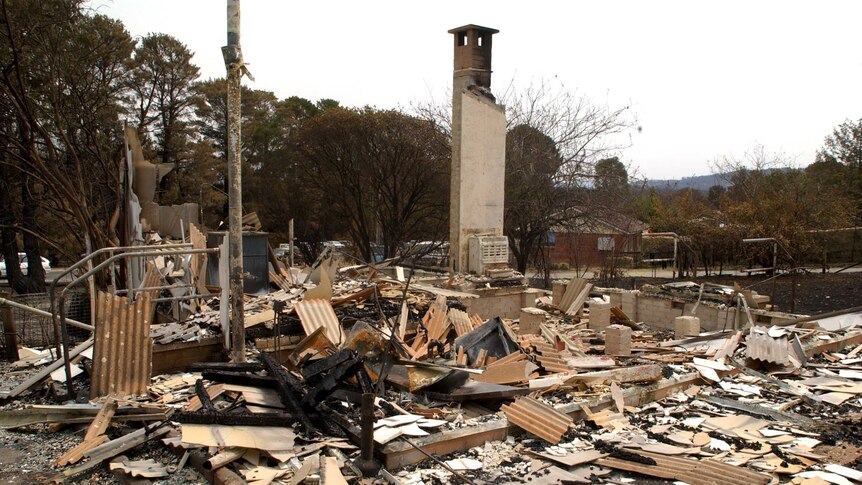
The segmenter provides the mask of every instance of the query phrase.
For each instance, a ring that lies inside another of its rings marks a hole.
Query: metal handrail
[[[119,295],[128,293],[132,296],[137,293],[148,291],[161,290],[165,290],[181,288],[193,288],[196,286],[189,284],[182,285],[167,285],[151,287],[143,288],[139,288],[123,289],[115,291],[114,292],[115,295]]]
[[[69,267],[52,281],[49,290],[52,318],[52,324],[54,332],[55,345],[58,355],[60,354],[61,338],[59,322],[56,316],[55,310],[55,296],[56,288],[60,280],[96,257],[104,253],[112,254],[117,251],[137,253],[146,250],[150,250],[154,247],[169,249],[192,247],[192,243],[174,243],[155,246],[141,246],[143,245],[130,246],[108,247],[99,249],[90,253],[80,260]]]
[[[70,360],[68,352],[68,329],[65,314],[65,304],[66,294],[69,289],[87,279],[114,262],[132,256],[164,256],[217,253],[220,248],[208,248],[206,249],[158,250],[151,249],[144,251],[134,251],[112,255],[107,259],[66,285],[60,293],[59,301],[56,309],[52,306],[52,313],[55,319],[59,318],[60,327],[63,344],[63,351],[64,364],[67,381],[67,391],[69,398],[73,399],[74,385],[72,381]],[[165,247],[163,246],[144,246],[144,248]],[[115,248],[103,248],[107,249],[117,249]]]

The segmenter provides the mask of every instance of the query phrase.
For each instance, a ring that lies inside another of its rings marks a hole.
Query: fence
[[[42,347],[54,345],[54,335],[52,319],[48,317],[42,316],[13,307],[12,311],[17,333],[19,345],[31,347]],[[88,293],[85,289],[70,292],[66,305],[66,316],[81,322],[90,323],[90,307]],[[50,296],[47,292],[21,295],[12,295],[9,299],[21,304],[36,308],[44,311],[51,312]],[[73,327],[69,327],[70,340],[73,345],[83,342],[89,337],[89,331]],[[5,336],[0,331],[0,347],[6,348]]]

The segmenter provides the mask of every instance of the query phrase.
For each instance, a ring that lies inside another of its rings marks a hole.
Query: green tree
[[[622,147],[611,142],[619,138],[613,136],[624,132],[632,125],[628,106],[613,108],[595,103],[583,96],[578,96],[564,88],[546,80],[519,90],[514,90],[503,96],[502,102],[507,108],[507,120],[510,130],[507,140],[507,174],[505,203],[507,207],[506,231],[519,271],[525,272],[531,262],[545,269],[545,279],[549,278],[548,265],[543,263],[544,254],[536,242],[553,230],[565,228],[572,231],[589,219],[592,213],[606,211],[609,207],[590,188],[596,175],[596,163]],[[520,182],[531,189],[525,190],[518,187]]]
[[[321,249],[317,243],[333,238],[338,231],[338,223],[330,218],[320,216],[327,211],[321,204],[322,195],[308,181],[308,174],[300,165],[301,157],[296,146],[297,132],[307,121],[321,111],[314,103],[301,97],[292,96],[276,103],[274,115],[268,123],[271,128],[261,131],[271,137],[271,149],[261,158],[248,179],[249,208],[257,212],[267,231],[278,241],[287,241],[290,218],[294,219],[295,237],[307,244],[300,245],[307,259],[313,260],[317,255],[315,249]]]
[[[728,223],[738,228],[742,237],[775,237],[793,254],[800,256],[814,249],[813,231],[846,227],[851,224],[856,200],[848,195],[844,187],[834,184],[836,174],[825,175],[823,169],[835,162],[823,161],[809,171],[792,168],[781,153],[769,153],[760,145],[747,152],[743,158],[724,157],[716,166],[718,173],[722,173],[730,184],[723,202],[722,212]],[[748,251],[757,250],[752,247]]]
[[[848,120],[836,127],[831,135],[826,137],[823,148],[817,152],[814,166],[810,172],[835,178],[839,174],[844,177],[835,180],[840,186],[845,188],[848,196],[853,197],[857,202],[856,210],[857,218],[862,216],[862,118],[856,121]],[[842,171],[837,168],[838,163],[847,169]]]
[[[707,192],[707,198],[714,209],[720,209],[721,201],[727,191],[725,187],[721,185],[714,185],[710,186]]]
[[[77,247],[66,249],[72,254],[80,254],[85,246],[96,248],[119,243],[117,224],[120,215],[119,170],[122,143],[119,100],[133,43],[120,22],[101,15],[90,15],[83,2],[76,0],[1,0],[0,20],[0,112],[4,118],[0,126],[0,147],[3,151],[4,177],[21,177],[23,183],[20,228],[29,261],[39,261],[39,241],[49,244],[48,231],[59,229],[38,226],[35,210],[46,209],[55,214],[53,221],[76,238]],[[32,291],[44,286],[44,275],[33,274],[28,289]],[[17,254],[7,254],[7,258],[17,261]],[[13,247],[7,243],[4,248],[8,251]]]
[[[563,162],[555,143],[552,139],[537,129],[523,124],[514,127],[508,131],[506,138],[506,163],[504,228],[519,271],[524,273],[544,237],[558,224],[567,219],[566,210],[569,205],[567,199],[568,191],[556,186],[556,176]]]
[[[193,84],[199,76],[199,69],[191,62],[193,54],[186,45],[168,34],[149,34],[141,39],[134,51],[127,83],[129,91],[129,110],[135,121],[142,142],[145,146],[154,145],[154,156],[162,163],[175,164],[176,168],[162,181],[159,200],[164,204],[182,202],[185,195],[194,188],[186,180],[192,173],[190,154],[190,123],[194,99]]]
[[[336,100],[328,98],[322,98],[315,103],[316,108],[320,111],[324,111],[328,109],[341,107],[340,102]]]
[[[445,136],[428,122],[396,111],[383,111],[370,108],[358,109],[329,108],[311,118],[299,129],[297,143],[301,159],[300,170],[308,174],[307,183],[311,184],[322,197],[322,204],[334,218],[342,222],[350,238],[366,261],[373,261],[372,243],[379,239],[385,257],[393,256],[401,243],[418,238],[439,239],[446,231],[450,153],[438,139]]]
[[[827,161],[832,160],[843,164],[857,171],[862,171],[862,117],[858,121],[848,120],[839,125],[834,129],[832,134],[826,137],[823,148],[818,152],[816,161]]]
[[[595,187],[601,193],[622,198],[630,192],[628,172],[624,164],[620,161],[618,157],[614,157],[601,159],[595,165]]]
[[[280,128],[276,116],[278,99],[272,92],[253,89],[243,86],[241,106],[242,154],[243,162],[253,166],[259,163],[260,158],[277,149],[276,143],[278,139],[277,133]],[[195,99],[195,126],[200,136],[213,147],[214,153],[219,158],[226,159],[227,135],[226,121],[227,117],[227,98],[226,83],[224,79],[212,79],[196,83],[194,89],[197,95]]]

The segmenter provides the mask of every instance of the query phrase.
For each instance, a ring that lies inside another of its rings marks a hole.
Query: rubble
[[[472,235],[470,227],[459,227],[459,268],[474,267],[474,274],[426,271],[398,260],[336,268],[329,248],[308,268],[285,267],[268,247],[266,262],[251,273],[253,293],[234,299],[232,309],[244,317],[240,325],[228,325],[228,271],[224,233],[203,233],[194,223],[186,227],[155,219],[146,221],[151,228],[169,224],[179,243],[151,234],[145,246],[99,249],[71,267],[83,271],[58,292],[54,347],[21,350],[4,386],[0,425],[6,437],[23,431],[69,438],[46,450],[49,479],[63,483],[106,468],[126,480],[171,479],[197,472],[212,483],[297,484],[394,483],[622,483],[649,477],[692,483],[858,482],[862,383],[862,329],[844,319],[821,328],[814,317],[777,313],[766,297],[737,287],[679,282],[634,291],[600,288],[582,278],[554,282],[552,293],[527,287],[524,277],[506,266],[506,240],[498,234]],[[62,311],[68,288],[108,275],[95,293],[95,326],[69,320]],[[69,324],[93,333],[76,347],[68,337]],[[242,225],[259,231],[261,221],[249,213]],[[143,456],[154,449],[170,452],[171,458]],[[248,232],[252,240],[266,242],[264,233]]]
[[[401,483],[557,479],[577,482],[643,475],[695,484],[831,481],[859,481],[858,463],[818,452],[821,447],[844,442],[859,446],[860,432],[842,427],[841,420],[860,416],[862,330],[853,327],[827,332],[815,324],[703,333],[689,326],[672,336],[631,320],[621,308],[583,298],[588,307],[576,312],[567,300],[558,307],[541,298],[522,311],[529,329],[521,331],[519,319],[483,318],[464,310],[459,292],[427,291],[429,283],[410,284],[387,277],[379,268],[331,280],[332,299],[310,298],[301,286],[290,286],[247,301],[249,340],[248,363],[199,361],[177,374],[150,375],[144,392],[90,390],[93,404],[30,405],[0,412],[2,427],[19,428],[46,424],[87,427],[81,438],[54,457],[58,480],[67,480],[107,462],[114,472],[137,478],[171,476],[189,463],[203,471],[255,483],[355,482],[367,467],[358,467],[363,432],[361,396],[370,395],[372,439],[368,456],[383,467],[379,475]],[[198,311],[179,321],[150,325],[150,341],[156,345],[195,345],[200,339],[219,337],[218,298],[201,297]],[[153,439],[178,452],[175,465],[121,455]],[[35,370],[38,376],[12,399],[51,377],[38,369],[61,368],[36,349],[17,364]],[[94,369],[92,354],[76,353],[84,384]],[[596,310],[609,312],[612,325],[595,325]],[[588,286],[573,280],[576,289]]]

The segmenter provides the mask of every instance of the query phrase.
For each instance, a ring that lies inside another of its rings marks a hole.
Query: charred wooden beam
[[[302,426],[305,432],[310,434],[314,432],[314,427],[305,411],[300,403],[300,399],[294,393],[293,389],[300,390],[305,386],[276,360],[272,355],[265,354],[260,354],[260,358],[268,373],[277,380],[276,388],[281,398],[282,402],[296,417]]]
[[[358,382],[359,382],[362,393],[374,393],[374,387],[370,377],[364,365],[356,372]]]
[[[301,372],[304,379],[307,381],[339,365],[352,358],[354,355],[353,351],[349,349],[344,349],[332,355],[307,364],[303,367]]]
[[[302,402],[304,406],[314,406],[320,401],[330,394],[336,387],[340,383],[346,378],[356,374],[363,364],[362,359],[354,355],[347,360],[330,369],[326,374],[319,378],[314,386],[308,389],[305,397]]]
[[[247,414],[225,413],[220,412],[210,413],[202,411],[196,412],[176,412],[171,416],[171,420],[182,423],[195,424],[213,424],[235,426],[266,426],[289,427],[298,420],[294,415],[286,413],[257,413]]]
[[[204,370],[201,374],[203,378],[212,381],[233,384],[272,388],[276,388],[276,380],[269,376],[263,376],[242,372],[215,370]]]
[[[195,392],[201,404],[201,407],[204,412],[212,414],[218,412],[209,396],[203,384],[203,380],[198,379],[195,384]]]

